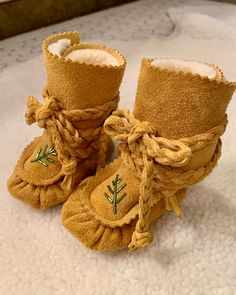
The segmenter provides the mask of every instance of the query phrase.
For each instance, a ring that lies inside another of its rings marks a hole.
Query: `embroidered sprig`
[[[32,159],[31,162],[37,162],[44,166],[45,167],[49,166],[48,165],[45,161],[47,160],[48,162],[52,163],[55,161],[49,157],[52,156],[56,156],[57,154],[55,147],[51,147],[47,152],[48,145],[45,145],[43,149],[41,148],[38,149],[35,159]]]
[[[121,183],[122,179],[122,177],[121,179],[117,173],[115,180],[113,182],[112,180],[113,190],[110,185],[107,186],[110,193],[112,194],[113,198],[111,197],[105,192],[104,195],[107,199],[113,206],[112,207],[113,213],[116,214],[117,212],[117,205],[126,195],[126,193],[124,193],[120,196],[118,198],[118,194],[126,187],[127,183],[125,183],[120,187],[118,189],[118,184]]]

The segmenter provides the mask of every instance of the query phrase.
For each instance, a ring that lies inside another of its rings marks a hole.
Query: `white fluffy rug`
[[[61,206],[42,212],[35,211],[24,204],[10,197],[6,189],[6,182],[22,150],[34,137],[42,132],[35,126],[28,127],[24,122],[25,99],[29,95],[35,95],[39,97],[44,83],[44,76],[42,58],[38,57],[19,65],[8,68],[0,74],[0,132],[1,136],[0,177],[0,294],[15,294],[26,295],[36,294],[51,295],[70,294],[75,295],[106,294],[110,295],[129,294],[186,295],[236,294],[236,150],[236,138],[235,134],[236,118],[236,97],[233,98],[228,110],[229,124],[223,139],[223,154],[215,171],[203,182],[189,189],[187,198],[183,203],[184,217],[177,220],[172,212],[165,215],[153,225],[154,241],[150,247],[139,253],[129,254],[125,251],[112,254],[101,254],[92,252],[85,248],[62,227],[60,218]],[[215,18],[217,14],[202,15],[195,8],[193,15],[190,7],[180,11],[174,9],[168,11],[175,25],[175,30],[170,37],[163,39],[154,39],[143,42],[135,42],[109,43],[108,45],[117,47],[127,56],[128,65],[121,91],[121,107],[133,108],[135,92],[141,57],[172,57],[213,62],[222,68],[228,79],[236,80],[236,28],[231,24]],[[236,15],[236,8],[230,8],[229,13]]]

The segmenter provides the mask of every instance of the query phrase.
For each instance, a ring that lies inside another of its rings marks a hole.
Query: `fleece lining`
[[[87,48],[85,49],[80,49],[74,50],[66,55],[64,59],[75,61],[82,63],[97,65],[104,65],[119,66],[120,64],[118,60],[118,59],[108,52],[104,50],[100,49],[95,49]],[[53,54],[58,56],[61,57],[65,51],[71,44],[71,40],[66,38],[63,38],[53,43],[48,46],[48,51]]]
[[[182,71],[186,73],[188,72],[193,74],[197,74],[203,77],[213,78],[216,77],[216,73],[215,69],[210,66],[206,64],[194,61],[188,61],[176,59],[160,59],[156,58],[150,63],[154,66],[173,70]]]
[[[71,45],[71,40],[67,38],[62,38],[64,39],[59,39],[59,40],[49,45],[48,48],[49,52],[51,52],[51,53],[60,57],[65,50]]]
[[[109,53],[104,50],[98,49],[78,49],[80,50],[75,50],[71,52],[64,58],[69,59],[71,59],[73,61],[83,62],[87,64],[92,64],[96,65],[100,64],[107,65],[118,66],[119,64],[118,60],[113,56]]]

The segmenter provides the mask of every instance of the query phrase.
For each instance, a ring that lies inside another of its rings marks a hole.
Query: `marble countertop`
[[[136,40],[140,39],[144,40],[154,36],[168,36],[172,31],[174,26],[170,19],[167,11],[169,7],[180,7],[185,4],[198,4],[204,1],[192,0],[142,0],[134,2],[76,18],[50,26],[26,33],[0,41],[0,71],[8,66],[25,61],[41,53],[41,41],[47,36],[53,33],[58,32],[78,30],[81,34],[81,38],[86,41],[95,41],[112,40],[117,41]]]

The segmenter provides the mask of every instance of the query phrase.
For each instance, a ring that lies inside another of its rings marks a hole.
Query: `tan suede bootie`
[[[9,192],[15,197],[36,208],[44,209],[65,201],[81,180],[95,172],[97,167],[103,165],[113,149],[112,141],[105,133],[102,126],[104,121],[112,111],[116,109],[119,99],[119,89],[125,68],[126,62],[123,56],[115,50],[102,45],[80,43],[79,35],[76,31],[53,35],[45,39],[42,45],[47,76],[47,83],[43,95],[45,99],[43,106],[35,97],[28,97],[28,109],[26,113],[26,120],[27,124],[38,123],[39,127],[44,129],[43,135],[35,139],[23,152],[8,183]]]
[[[95,250],[117,250],[127,247],[132,251],[146,246],[153,240],[149,229],[150,224],[168,210],[174,210],[177,216],[181,216],[180,202],[185,195],[187,187],[200,181],[210,173],[215,166],[220,155],[221,147],[220,136],[224,133],[227,122],[226,109],[235,89],[235,84],[226,81],[222,73],[217,67],[199,63],[170,60],[156,60],[144,59],[142,63],[137,92],[134,113],[124,110],[117,110],[105,121],[105,131],[115,140],[121,141],[120,150],[120,157],[100,171],[96,175],[85,180],[81,184],[64,205],[62,213],[62,220],[65,227],[86,246]]]

